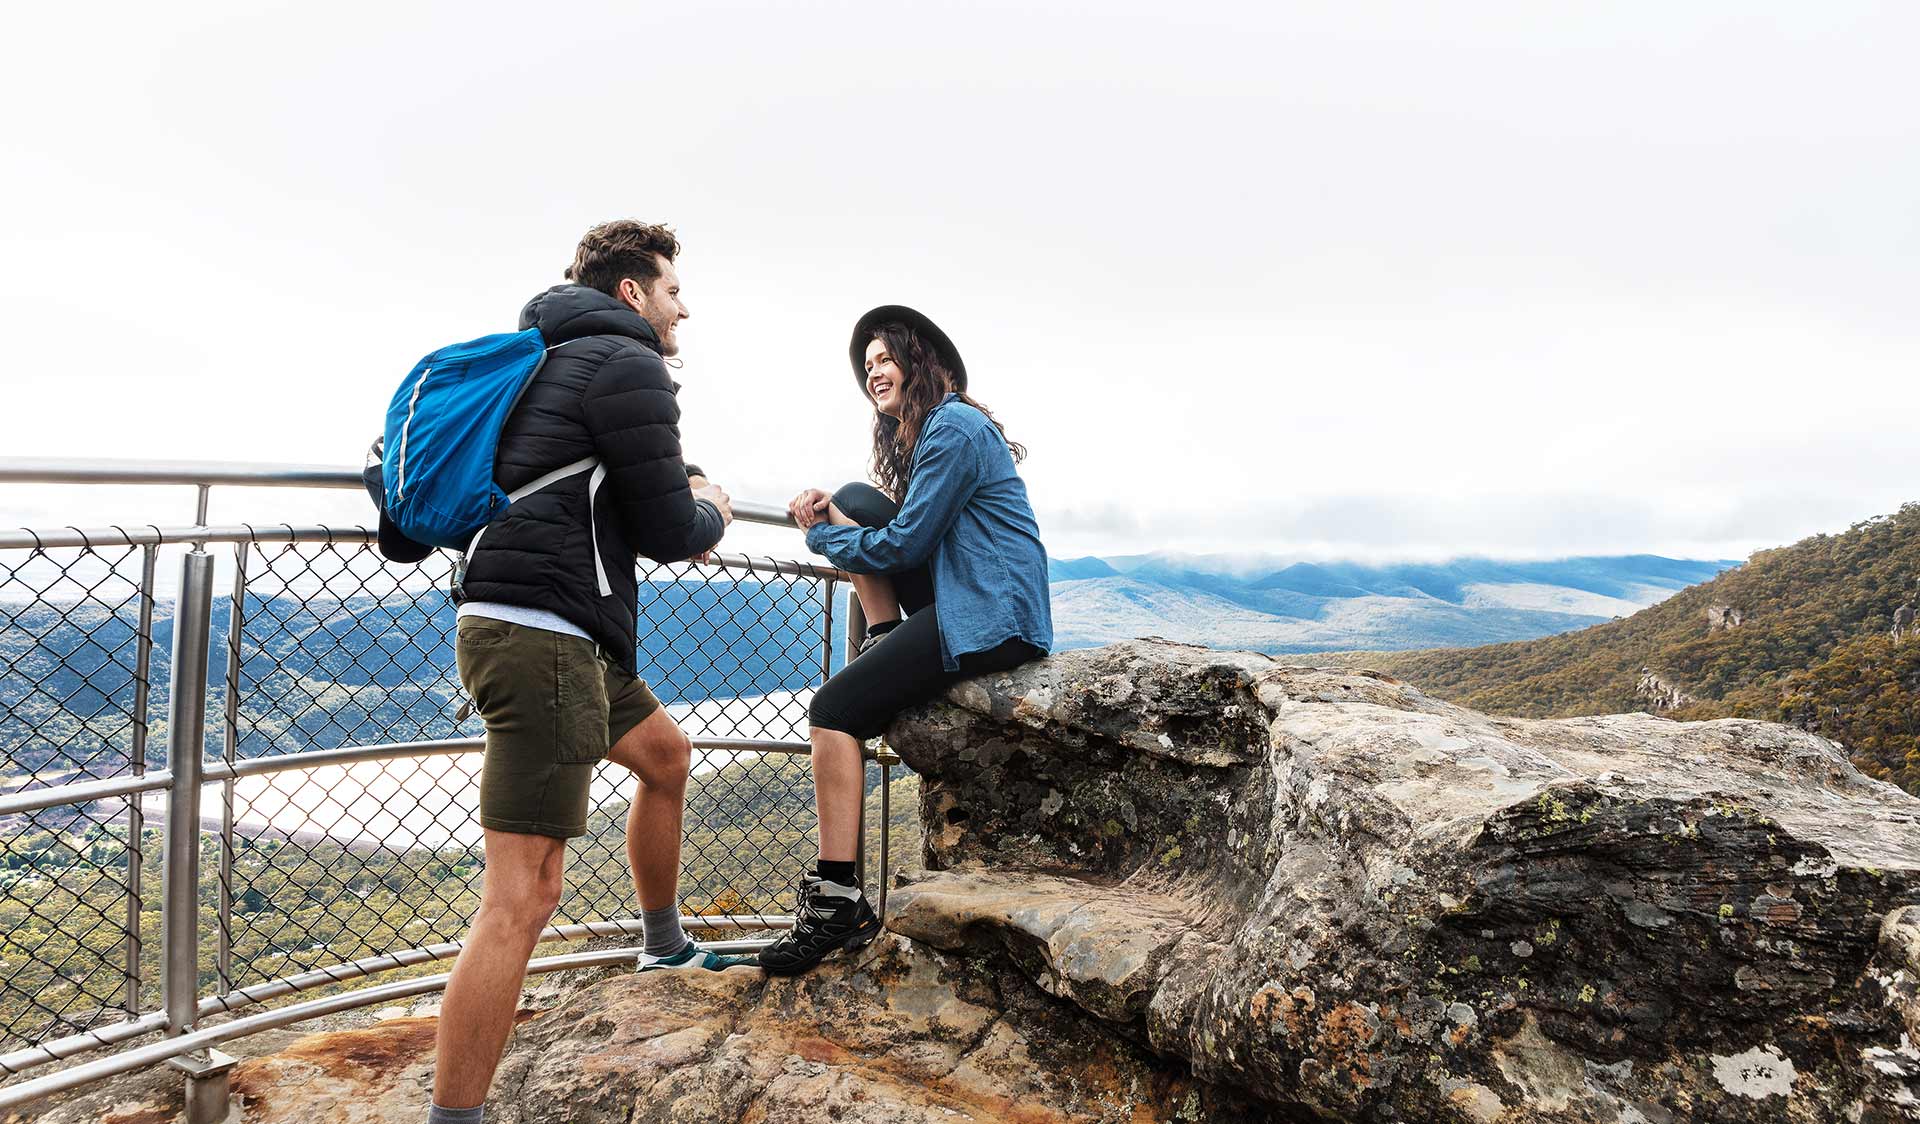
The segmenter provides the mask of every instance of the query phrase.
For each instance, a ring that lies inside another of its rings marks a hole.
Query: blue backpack
[[[592,456],[557,469],[508,494],[494,480],[495,455],[504,423],[553,348],[547,346],[537,328],[513,333],[492,335],[438,349],[419,361],[396,391],[387,410],[383,439],[384,512],[403,534],[420,543],[471,553],[482,530],[513,502],[559,480],[590,469],[603,473]]]

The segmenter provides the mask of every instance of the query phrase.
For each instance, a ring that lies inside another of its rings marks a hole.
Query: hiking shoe
[[[880,932],[881,924],[863,895],[847,896],[827,889],[834,886],[809,873],[801,878],[795,928],[781,936],[759,954],[759,964],[768,974],[778,976],[795,975],[811,969],[830,953],[840,949],[855,950],[871,942]]]
[[[690,938],[686,946],[680,952],[667,956],[652,955],[643,952],[639,955],[636,970],[640,972],[668,969],[680,969],[689,968],[719,971],[738,965],[750,965],[755,962],[753,957],[724,955],[704,948]]]

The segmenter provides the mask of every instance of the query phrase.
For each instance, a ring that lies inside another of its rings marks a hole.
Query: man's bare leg
[[[837,731],[813,728],[810,732],[818,825],[819,856],[825,862],[850,862],[855,860],[860,819],[864,768],[860,742],[852,735]]]
[[[884,574],[851,574],[851,582],[869,625],[901,620],[902,614],[891,576]],[[844,513],[836,504],[828,504],[828,521],[834,525],[853,526],[858,524]]]
[[[632,729],[613,746],[608,758],[635,773],[638,783],[626,823],[626,849],[632,875],[642,910],[657,910],[678,904],[685,799],[691,756],[691,743],[669,713],[662,707]]]
[[[465,1108],[483,1104],[514,1021],[530,955],[560,899],[565,848],[562,838],[485,830],[485,867],[481,903],[455,965],[442,1004],[437,1037],[433,1101],[446,1108]]]

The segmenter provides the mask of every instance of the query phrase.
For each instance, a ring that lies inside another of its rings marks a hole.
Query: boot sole
[[[853,931],[827,947],[814,959],[780,967],[769,966],[763,962],[760,966],[769,975],[784,977],[802,974],[810,970],[836,952],[857,952],[871,943],[881,932],[882,927],[877,921],[873,928]]]

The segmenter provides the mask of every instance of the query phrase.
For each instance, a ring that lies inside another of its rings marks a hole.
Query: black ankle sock
[[[870,624],[867,630],[867,637],[871,639],[884,635],[900,625],[899,619]]]
[[[855,864],[851,861],[838,862],[821,859],[816,864],[815,874],[824,880],[845,886],[857,886]]]

